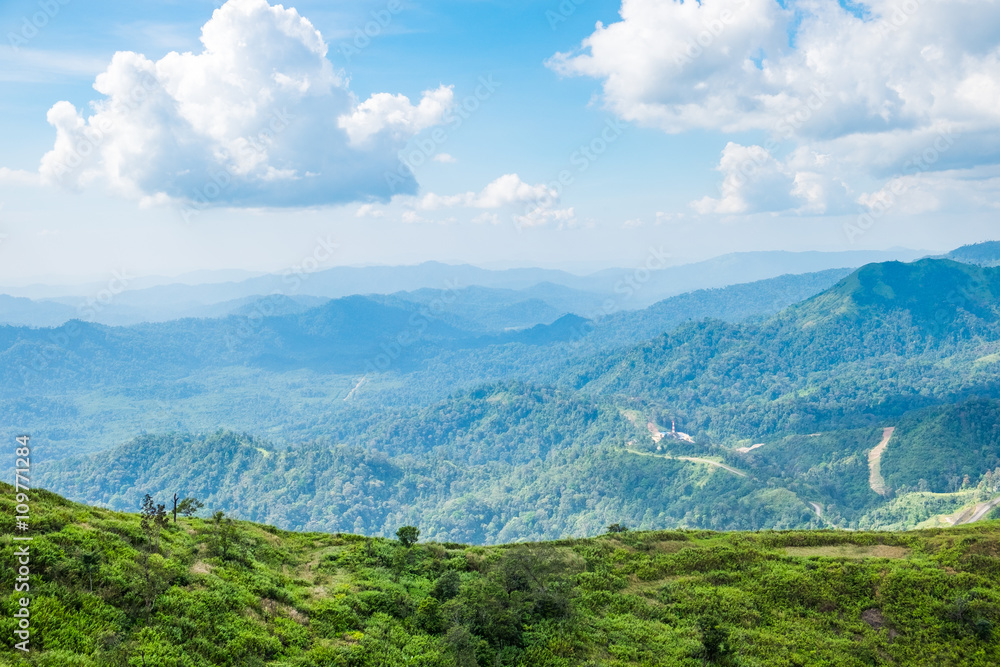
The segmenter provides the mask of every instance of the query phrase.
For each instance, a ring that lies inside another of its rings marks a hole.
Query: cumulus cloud
[[[477,193],[472,192],[443,196],[432,193],[427,193],[417,201],[417,207],[426,210],[434,210],[443,208],[462,207],[493,209],[514,204],[534,204],[539,205],[554,201],[558,198],[558,192],[544,185],[530,185],[521,180],[517,174],[506,174],[494,180]]]
[[[829,157],[803,149],[794,152],[784,160],[778,159],[766,149],[758,145],[745,146],[730,141],[724,149],[717,169],[723,174],[719,198],[705,197],[691,204],[698,213],[741,214],[765,212],[790,212],[800,214],[821,214],[831,212],[842,212],[851,207],[848,185],[827,171]]]
[[[418,105],[413,105],[406,96],[381,93],[374,95],[368,100],[357,106],[351,114],[342,116],[338,120],[338,126],[345,130],[352,144],[357,145],[366,145],[374,136],[387,132],[401,140],[405,140],[423,130],[441,123],[443,118],[453,105],[453,91],[451,87],[442,86],[435,90],[426,92]]]
[[[940,0],[868,0],[850,4],[829,0],[710,0],[687,2],[657,0],[622,0],[621,21],[599,26],[575,51],[556,54],[548,65],[563,74],[601,79],[604,104],[623,119],[673,134],[701,128],[729,133],[762,130],[770,140],[761,147],[727,145],[719,162],[723,178],[720,196],[695,202],[696,209],[717,212],[750,212],[756,210],[799,210],[834,212],[840,210],[845,179],[857,190],[864,179],[887,180],[920,171],[911,167],[915,159],[944,136],[952,137],[951,148],[930,170],[941,171],[996,164],[1000,150],[1000,2],[968,0],[959,3]],[[740,180],[728,168],[740,151],[747,157],[765,158],[756,178]],[[826,156],[823,163],[801,164],[810,155]]]
[[[559,193],[554,189],[542,184],[533,185],[525,182],[516,174],[506,174],[489,183],[481,190],[448,195],[428,193],[405,202],[411,209],[408,222],[426,221],[415,211],[429,212],[460,208],[484,210],[472,219],[476,223],[498,224],[504,219],[512,220],[517,227],[534,227],[554,223],[565,226],[575,220],[574,208],[558,208]]]
[[[118,52],[93,86],[102,96],[86,114],[68,102],[55,103],[47,117],[56,130],[55,147],[41,159],[40,175],[48,182],[79,189],[102,184],[118,194],[150,204],[179,200],[205,206],[299,206],[388,198],[395,193],[417,191],[413,174],[399,166],[398,152],[415,133],[439,123],[452,103],[452,90],[444,86],[428,91],[414,104],[406,96],[378,93],[362,103],[352,94],[343,75],[335,71],[327,57],[327,45],[319,31],[295,10],[261,0],[228,0],[202,28],[201,53],[170,53],[156,61],[133,52]],[[391,188],[385,174],[395,174]]]

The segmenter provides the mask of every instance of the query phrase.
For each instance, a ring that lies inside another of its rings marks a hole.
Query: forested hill
[[[14,649],[18,593],[3,596],[0,632],[5,649],[0,664],[14,666],[149,667],[347,667],[504,665],[508,667],[770,665],[925,665],[987,667],[1000,663],[1000,642],[995,628],[1000,621],[1000,523],[906,533],[767,532],[731,534],[700,531],[615,532],[594,538],[488,548],[428,542],[414,530],[400,530],[398,540],[342,534],[291,533],[218,515],[210,519],[161,516],[154,503],[145,517],[75,504],[43,490],[31,493],[30,656]],[[14,530],[14,488],[0,483],[0,526],[6,536]],[[0,558],[15,563],[15,544],[7,537],[0,545]],[[15,568],[0,568],[0,586],[13,591]]]
[[[984,266],[996,266],[1000,265],[1000,241],[988,241],[980,243],[963,246],[947,254],[945,257],[956,261]]]
[[[883,429],[873,427],[766,437],[752,450],[718,446],[698,435],[694,442],[654,439],[646,424],[669,421],[671,414],[638,402],[625,406],[593,401],[549,388],[512,384],[476,389],[414,413],[377,420],[353,433],[342,429],[338,440],[321,440],[287,448],[237,433],[146,435],[101,454],[40,464],[36,475],[49,488],[77,499],[121,509],[134,508],[145,493],[194,495],[241,518],[271,523],[287,529],[339,531],[388,536],[401,524],[418,523],[430,539],[484,544],[590,535],[613,522],[644,529],[675,527],[757,530],[767,528],[911,528],[1000,496],[1000,401],[971,399],[958,405],[913,412],[899,419],[880,468],[888,490],[880,493],[871,486],[869,455],[883,437]]]
[[[984,268],[943,260],[922,260],[911,264],[891,263],[865,266],[828,290],[761,323],[732,324],[709,320],[682,326],[646,344],[621,352],[576,363],[562,378],[566,384],[591,394],[636,396],[663,404],[684,418],[689,427],[714,439],[757,438],[776,433],[799,433],[878,424],[915,408],[956,401],[973,394],[1000,396],[1000,383],[996,363],[1000,349],[1000,268]]]
[[[789,309],[785,316],[799,321],[802,326],[817,326],[824,322],[836,323],[840,319],[871,328],[881,324],[888,318],[903,318],[925,334],[947,336],[971,336],[985,330],[993,333],[1000,316],[1000,268],[988,268],[946,260],[927,259],[907,264],[898,262],[868,265],[859,269],[830,289]]]

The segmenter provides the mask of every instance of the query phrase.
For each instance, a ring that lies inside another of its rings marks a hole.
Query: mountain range
[[[196,494],[240,516],[289,528],[389,534],[399,523],[417,521],[436,539],[483,543],[583,535],[617,519],[642,528],[682,527],[724,529],[819,527],[865,528],[931,526],[991,498],[1000,445],[997,430],[1000,346],[1000,269],[939,259],[870,264],[854,271],[791,276],[674,297],[642,311],[621,311],[591,320],[570,314],[528,328],[503,326],[510,300],[490,308],[482,290],[454,296],[460,306],[448,317],[435,317],[428,308],[446,295],[432,292],[336,299],[310,309],[279,299],[271,315],[259,304],[248,314],[124,327],[78,324],[53,329],[3,328],[0,332],[8,424],[43,436],[49,449],[39,456],[46,485],[70,497],[120,508],[132,507],[143,492]],[[883,457],[873,464],[872,454],[891,426]],[[42,372],[26,372],[41,358]]]
[[[300,267],[276,274],[253,275],[237,272],[206,272],[188,275],[185,280],[210,279],[197,285],[155,278],[116,277],[113,283],[89,283],[72,287],[41,285],[0,288],[0,294],[29,301],[0,298],[0,323],[39,327],[54,326],[75,318],[110,325],[125,325],[193,317],[221,317],[238,311],[250,300],[279,295],[307,305],[317,305],[317,300],[363,295],[417,292],[411,298],[420,299],[420,290],[457,291],[474,287],[506,290],[507,294],[494,293],[495,298],[510,300],[513,292],[521,292],[517,301],[541,300],[558,310],[591,318],[609,297],[615,300],[617,310],[641,309],[670,296],[697,290],[750,282],[786,275],[817,272],[835,268],[856,268],[866,263],[895,259],[912,260],[926,253],[908,250],[833,252],[756,252],[736,253],[694,263],[677,263],[665,249],[650,248],[647,257],[633,268],[607,269],[583,276],[557,270],[530,268],[494,270],[432,262],[411,266],[338,267],[308,271]],[[541,319],[524,325],[545,323]],[[235,275],[241,280],[226,280]]]

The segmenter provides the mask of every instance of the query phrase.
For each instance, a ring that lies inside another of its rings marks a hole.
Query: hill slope
[[[1000,662],[1000,645],[992,628],[1000,621],[1000,523],[905,534],[813,532],[734,534],[699,532],[620,533],[597,538],[488,548],[433,543],[405,546],[396,541],[341,534],[290,533],[251,523],[183,518],[158,530],[144,530],[138,516],[78,505],[44,491],[32,492],[30,660],[14,649],[16,594],[4,596],[0,630],[6,649],[0,664],[105,667],[120,665],[270,667],[370,667],[409,664],[455,667],[494,665],[533,667],[676,665],[897,665],[988,666]],[[13,488],[0,483],[0,525],[6,535],[13,529]],[[0,570],[0,584],[12,591],[14,569]],[[8,537],[0,546],[5,563],[16,559]]]
[[[864,266],[828,290],[765,321],[741,324],[707,321],[685,325],[650,342],[615,355],[598,356],[576,364],[561,378],[569,385],[591,393],[631,396],[658,402],[716,440],[759,437],[777,433],[802,433],[877,424],[923,406],[953,402],[975,393],[1000,397],[1000,384],[991,361],[1000,350],[1000,268],[982,268],[945,260],[923,260],[910,264],[890,263]]]

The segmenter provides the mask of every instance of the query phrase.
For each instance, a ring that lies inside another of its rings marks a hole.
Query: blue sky
[[[652,247],[666,248],[678,263],[738,250],[837,250],[902,247],[939,250],[995,236],[997,178],[1000,10],[984,0],[953,10],[933,0],[897,17],[890,2],[706,0],[702,4],[625,0],[472,2],[295,2],[280,10],[261,0],[232,0],[228,4],[195,1],[7,0],[0,13],[0,284],[108,275],[115,270],[166,275],[201,269],[283,270],[310,254],[320,238],[337,241],[337,264],[412,263],[431,259],[487,265],[543,265],[578,269],[639,265]],[[103,121],[110,129],[79,168],[63,169],[78,142]],[[115,96],[145,75],[154,102],[114,107]],[[251,152],[245,149],[283,108],[295,117]],[[384,176],[402,161],[421,161],[388,191]],[[206,23],[216,36],[214,56],[205,58],[199,38]],[[355,37],[378,17],[384,22],[366,45]],[[231,175],[218,195],[210,181],[221,168]],[[328,50],[324,63],[313,41],[317,30]],[[95,117],[91,102],[104,100],[107,108]],[[115,59],[115,53],[132,51],[145,57]],[[104,95],[93,87],[103,72]]]

